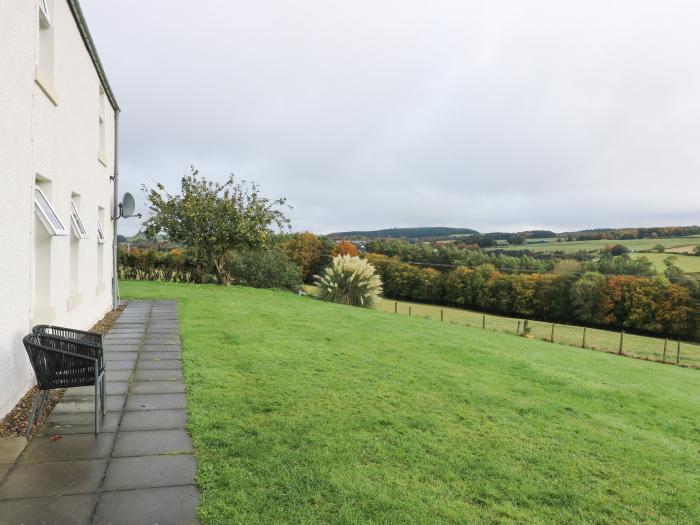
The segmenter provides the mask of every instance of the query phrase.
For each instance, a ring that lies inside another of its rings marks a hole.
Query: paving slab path
[[[93,428],[94,387],[69,389],[38,433],[15,459],[16,453],[11,454],[13,463],[3,465],[0,449],[0,525],[71,525],[75,524],[116,525],[181,525],[198,524],[195,512],[200,498],[194,482],[196,466],[190,437],[186,431],[187,407],[181,364],[181,352],[177,303],[169,301],[134,301],[129,303],[104,340],[107,375],[107,414],[100,419],[100,433],[95,436]],[[6,448],[17,450],[18,442],[7,442]]]

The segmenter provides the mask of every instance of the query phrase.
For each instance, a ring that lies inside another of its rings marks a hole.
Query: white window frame
[[[99,218],[97,220],[97,240],[99,244],[104,244],[105,240],[104,232],[102,224]]]
[[[48,0],[38,0],[40,15],[42,23],[46,28],[51,27],[51,22],[49,10],[48,5]]]
[[[35,211],[50,234],[52,236],[67,236],[69,233],[61,221],[56,212],[53,208],[50,202],[43,192],[37,187],[35,187],[34,202]],[[56,225],[54,223],[49,215],[49,212],[55,220]]]
[[[71,223],[72,229],[74,233],[78,239],[85,239],[89,238],[88,234],[81,216],[73,200],[71,200]]]

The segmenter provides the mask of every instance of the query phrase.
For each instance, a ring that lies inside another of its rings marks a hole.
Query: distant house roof
[[[102,87],[111,105],[115,112],[119,112],[120,109],[107,78],[85,20],[78,0],[67,0],[69,6],[79,30],[84,43],[89,54],[100,79]]]

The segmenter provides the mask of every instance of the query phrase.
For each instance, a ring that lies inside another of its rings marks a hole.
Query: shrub
[[[605,251],[613,256],[618,256],[630,253],[631,250],[626,246],[619,244],[611,245],[606,246]]]
[[[372,307],[377,302],[382,291],[382,283],[373,266],[368,261],[347,255],[335,256],[331,265],[327,268],[322,276],[315,276],[320,298],[337,303],[365,307]]]
[[[258,288],[274,288],[294,291],[298,291],[303,284],[301,268],[290,259],[280,247],[271,247],[255,250],[241,250],[229,254],[225,263],[225,267],[235,283]]]

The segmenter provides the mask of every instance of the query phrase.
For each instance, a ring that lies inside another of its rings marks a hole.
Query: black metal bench
[[[32,334],[25,336],[23,342],[36,376],[39,392],[35,398],[26,434],[29,436],[35,419],[41,412],[51,389],[57,389],[95,385],[95,395],[94,427],[96,435],[99,431],[98,397],[103,416],[105,412],[105,367],[101,334],[45,325],[34,327]]]

